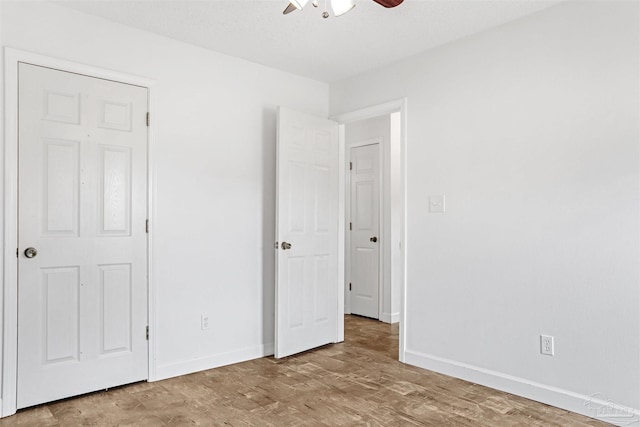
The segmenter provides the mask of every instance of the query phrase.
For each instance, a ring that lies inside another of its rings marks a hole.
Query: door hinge
[[[148,235],[149,231],[149,221],[147,218],[145,221],[145,231]]]
[[[18,259],[19,255],[19,248],[16,248],[16,256]]]
[[[352,289],[352,283],[349,283],[349,291],[353,290]]]
[[[349,225],[349,229],[351,232],[352,228],[352,224],[350,221]]]
[[[352,162],[349,162],[349,170],[352,170],[352,166],[353,166]]]
[[[146,326],[146,340],[149,340],[149,326]]]
[[[150,114],[148,111],[146,114],[146,126],[149,127],[150,125]]]

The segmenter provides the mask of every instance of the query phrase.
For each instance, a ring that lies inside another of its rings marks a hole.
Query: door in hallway
[[[373,318],[379,319],[379,247],[380,199],[379,188],[380,184],[379,147],[378,143],[369,145],[357,146],[350,149],[351,166],[350,175],[350,220],[351,224],[350,237],[350,267],[351,293],[350,297],[351,313]]]

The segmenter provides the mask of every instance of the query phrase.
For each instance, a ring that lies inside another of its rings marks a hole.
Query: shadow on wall
[[[263,138],[263,175],[262,179],[263,189],[263,211],[262,215],[263,221],[262,246],[263,250],[262,265],[263,290],[262,323],[262,343],[267,347],[274,345],[275,329],[275,312],[275,253],[273,246],[276,239],[275,232],[276,182],[276,136],[277,111],[276,106],[268,106],[263,109],[262,118]]]

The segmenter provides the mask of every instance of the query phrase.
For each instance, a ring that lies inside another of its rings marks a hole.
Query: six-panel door
[[[148,371],[146,331],[147,319],[147,281],[146,272],[147,238],[145,230],[147,211],[147,89],[139,87],[26,64],[19,64],[19,143],[18,362],[17,407],[21,408],[66,397],[146,379]],[[37,249],[37,255],[30,258],[24,254],[28,247]]]
[[[379,319],[379,232],[380,204],[379,183],[380,179],[379,166],[379,144],[373,144],[350,148],[352,167],[350,174],[350,182],[351,242],[350,252],[351,266],[351,313],[369,317]]]
[[[276,224],[279,247],[277,251],[276,288],[276,320],[275,357],[283,357],[337,341],[338,274],[338,125],[334,122],[280,107],[278,122],[277,214]]]

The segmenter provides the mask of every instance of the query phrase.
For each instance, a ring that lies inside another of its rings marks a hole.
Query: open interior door
[[[338,126],[335,122],[301,113],[280,107],[278,118],[276,232],[277,240],[276,261],[275,358],[284,357],[337,341],[338,283],[338,166],[339,161]]]

